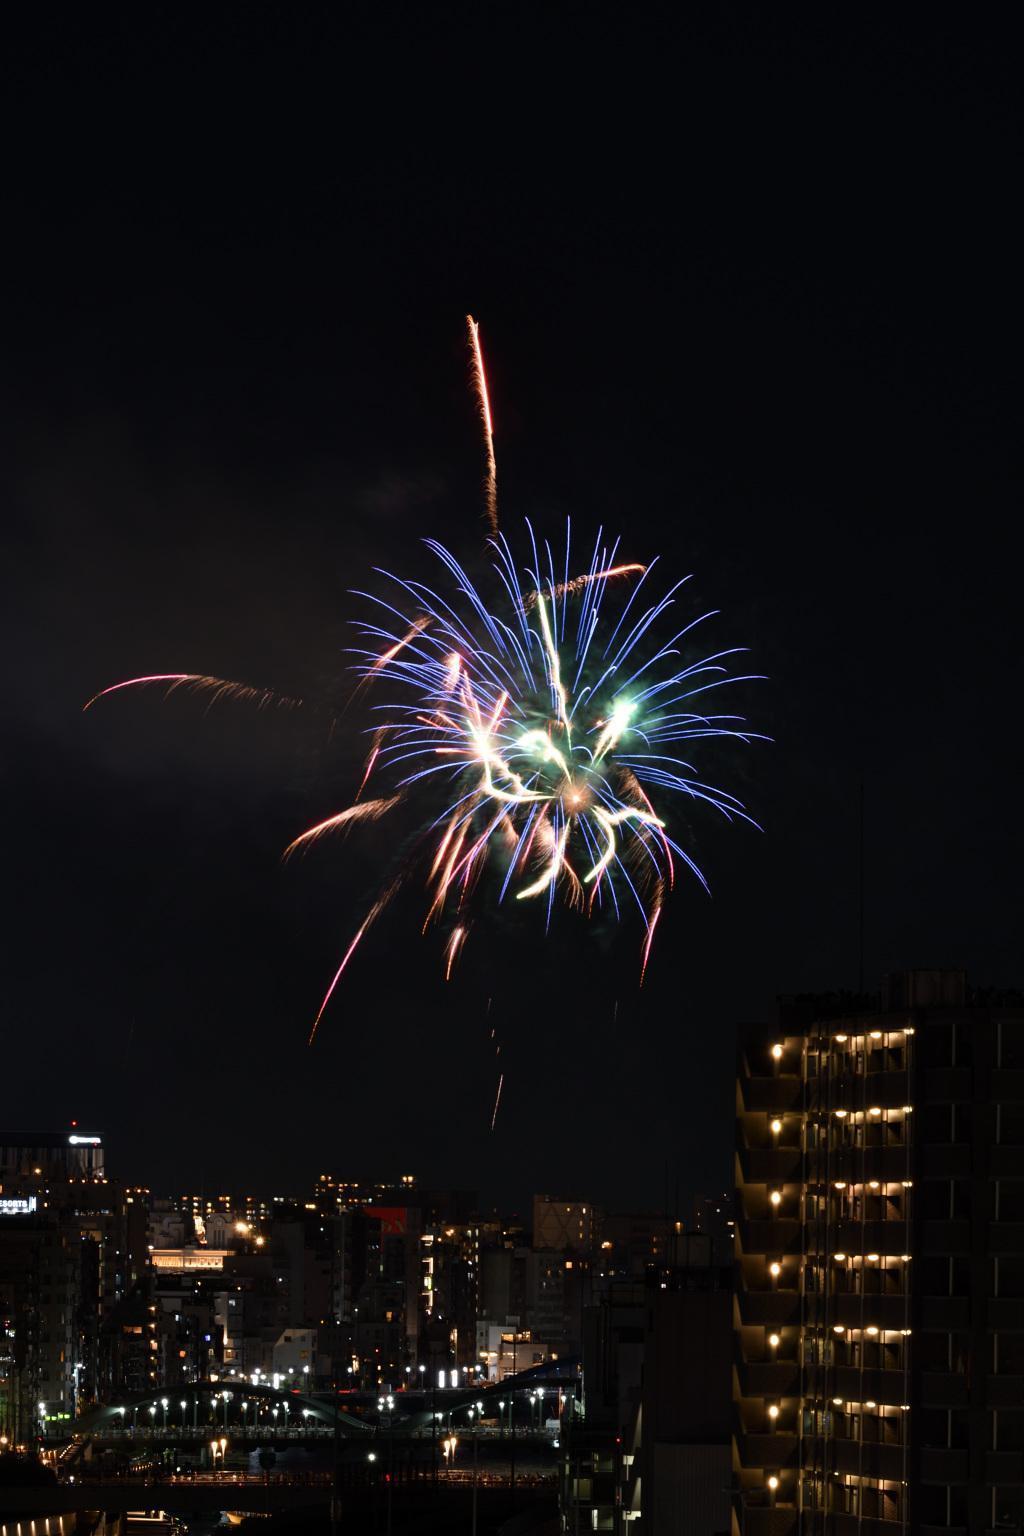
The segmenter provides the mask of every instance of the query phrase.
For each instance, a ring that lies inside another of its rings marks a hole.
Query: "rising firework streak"
[[[467,325],[472,356],[472,376],[479,403],[484,432],[487,467],[485,486],[486,508],[490,533],[493,537],[498,531],[497,502],[497,473],[494,449],[492,417],[481,344],[479,326],[472,316],[467,316]]]

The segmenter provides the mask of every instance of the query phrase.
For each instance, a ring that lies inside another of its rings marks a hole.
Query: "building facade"
[[[799,1000],[783,1007],[779,1025],[741,1028],[738,1043],[734,1473],[736,1536],[795,1531],[882,1536],[908,1532],[1020,1530],[1024,1517],[1024,1004],[968,993],[961,972],[911,972],[888,978],[879,1007],[859,1010],[837,999]]]

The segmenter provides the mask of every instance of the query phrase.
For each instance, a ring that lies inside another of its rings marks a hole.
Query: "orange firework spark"
[[[445,976],[446,981],[450,980],[456,957],[461,943],[465,936],[465,929],[460,926],[454,929],[447,946],[447,962]]]
[[[165,697],[182,687],[197,691],[209,691],[213,693],[212,704],[225,697],[247,702],[254,701],[260,709],[274,705],[293,708],[301,706],[302,700],[276,694],[273,690],[263,689],[217,677],[198,674],[174,673],[147,675],[128,679],[103,689],[87,701],[83,708],[83,713],[101,699],[127,688],[162,683],[167,685]]]
[[[377,820],[401,801],[402,795],[398,794],[390,797],[358,803],[310,828],[293,840],[284,851],[283,858],[287,859],[301,847],[307,847],[326,833],[345,829],[355,821]]]
[[[642,574],[647,570],[643,564],[629,563],[576,577],[566,582],[555,585],[550,591],[550,595],[556,598],[566,594],[571,596],[593,583],[632,574]],[[529,612],[536,604],[540,593],[535,591],[528,594],[523,601],[523,607]]]
[[[324,1013],[347,965],[364,935],[392,898],[403,882],[404,874],[399,875],[371,908],[348,948],[323,998],[308,1039],[308,1045],[312,1044]]]
[[[493,439],[493,426],[478,323],[470,316],[466,316],[469,340],[473,358],[473,381],[477,391],[484,431],[487,460],[486,499],[487,513],[491,534],[496,536],[498,529],[497,504],[497,475]]]

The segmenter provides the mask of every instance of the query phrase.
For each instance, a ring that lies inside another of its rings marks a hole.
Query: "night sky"
[[[3,558],[4,758],[3,1113],[10,1128],[102,1128],[114,1172],[165,1189],[302,1191],[319,1172],[473,1187],[516,1201],[539,1189],[646,1209],[731,1182],[732,1024],[772,1014],[777,994],[858,985],[858,804],[863,783],[866,982],[902,965],[963,965],[979,985],[1021,983],[1020,495],[1016,473],[1021,345],[1016,53],[1007,38],[903,21],[821,20],[809,30],[734,6],[446,4],[70,10],[37,6],[4,23]],[[359,707],[332,726],[349,690],[344,650],[374,563],[423,575],[428,533],[472,559],[480,547],[483,457],[466,368],[464,314],[480,319],[489,364],[504,523],[623,531],[623,556],[695,573],[687,603],[722,609],[713,638],[746,645],[770,680],[743,691],[745,711],[775,742],[699,759],[748,804],[765,831],[688,823],[714,895],[684,882],[667,910],[642,994],[635,923],[613,941],[561,915],[551,932],[495,925],[445,987],[436,937],[419,938],[420,898],[397,903],[366,942],[311,1050],[305,1040],[320,997],[394,850],[385,825],[282,868],[280,850],[302,827],[349,802],[365,748]],[[291,716],[129,693],[82,714],[83,701],[118,677],[196,670],[268,685],[308,701]],[[504,1042],[505,1091],[493,1135],[493,1022]]]

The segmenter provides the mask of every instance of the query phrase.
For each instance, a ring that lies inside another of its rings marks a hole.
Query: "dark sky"
[[[2,410],[5,429],[3,1121],[58,1128],[72,1116],[106,1131],[116,1172],[169,1188],[301,1190],[319,1171],[477,1186],[514,1198],[538,1188],[645,1207],[731,1178],[732,1023],[771,1014],[777,993],[857,985],[858,785],[865,785],[866,978],[909,964],[962,964],[979,984],[1020,983],[1020,493],[1011,451],[1019,432],[1019,169],[1012,39],[930,19],[776,21],[759,7],[563,4],[150,7],[128,11],[34,7],[6,22]],[[776,744],[705,761],[749,803],[765,832],[691,824],[714,891],[677,890],[640,994],[635,927],[612,946],[563,920],[550,936],[495,929],[447,988],[411,900],[381,920],[309,1050],[310,1016],[393,851],[384,827],[282,869],[280,849],[308,821],[348,803],[362,748],[360,710],[330,730],[347,688],[343,649],[372,565],[422,570],[421,536],[436,535],[470,558],[479,547],[482,456],[466,375],[463,315],[480,318],[491,371],[504,522],[622,530],[626,556],[694,573],[692,603],[723,609],[716,636],[750,646],[766,682],[742,700]],[[309,701],[292,717],[128,694],[82,716],[81,703],[105,683],[147,671],[196,670],[274,686]],[[488,1131],[495,1080],[486,997],[505,1041],[506,1083],[497,1132]]]

